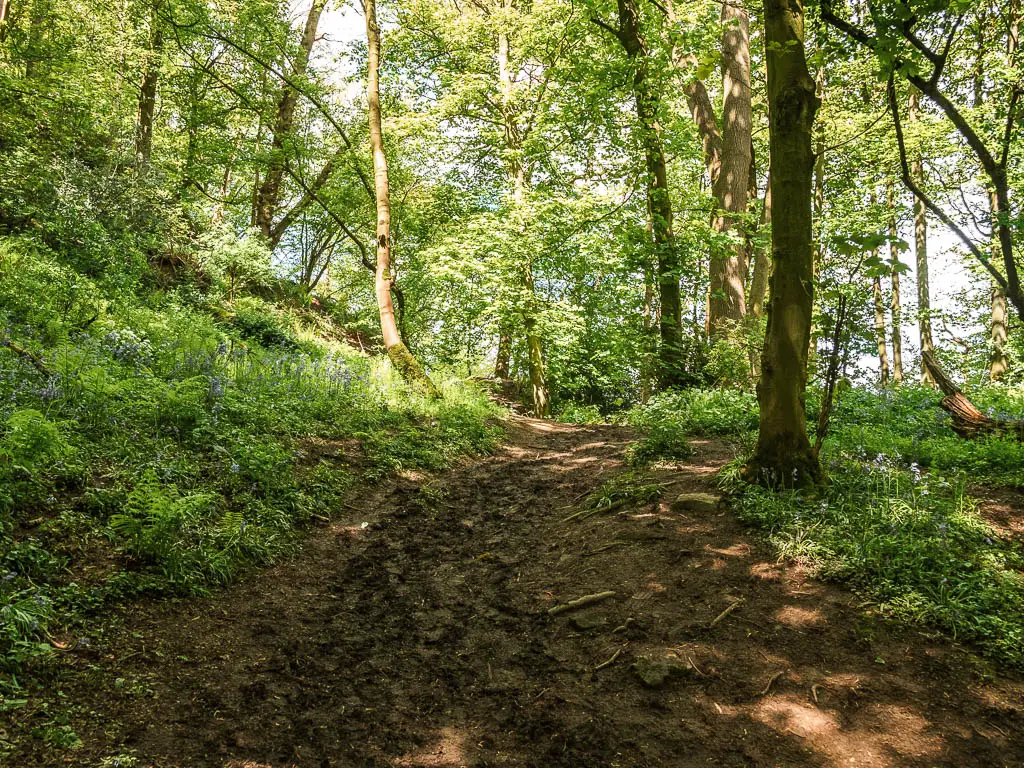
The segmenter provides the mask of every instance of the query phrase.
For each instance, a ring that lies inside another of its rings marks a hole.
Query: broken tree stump
[[[1024,443],[1024,421],[994,419],[985,415],[969,400],[949,378],[939,364],[932,351],[928,350],[922,353],[923,362],[944,396],[939,405],[951,415],[953,431],[961,437],[968,439],[985,435],[1011,436]]]

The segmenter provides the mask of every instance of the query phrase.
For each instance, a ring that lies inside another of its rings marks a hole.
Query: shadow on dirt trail
[[[732,455],[724,442],[697,442],[694,459],[657,473],[671,487],[659,504],[565,522],[584,494],[623,469],[622,456],[631,434],[620,427],[571,426],[514,417],[507,443],[496,455],[431,478],[405,479],[359,502],[365,511],[312,535],[300,555],[209,600],[150,605],[127,621],[121,641],[65,655],[61,684],[70,697],[84,700],[93,713],[74,725],[85,745],[68,760],[40,753],[24,756],[24,764],[97,765],[104,755],[137,754],[139,766],[241,768],[385,766],[573,766],[1024,766],[1024,684],[981,675],[972,656],[945,641],[929,641],[913,630],[897,631],[865,615],[851,594],[807,580],[798,568],[781,565],[722,507],[696,511],[671,502],[683,492],[714,491],[714,474]],[[606,590],[616,594],[584,609],[549,615],[548,608]]]

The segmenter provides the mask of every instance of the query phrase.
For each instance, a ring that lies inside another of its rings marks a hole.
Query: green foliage
[[[643,406],[638,406],[628,413],[627,418],[629,425],[642,429],[648,429],[658,425],[672,424],[675,431],[693,436],[740,436],[758,427],[758,408],[756,399],[751,393],[729,389],[699,390],[695,389],[660,393]]]
[[[0,659],[12,668],[48,651],[45,635],[139,592],[202,593],[290,550],[312,515],[334,516],[358,474],[370,480],[401,469],[439,469],[463,454],[490,451],[499,433],[499,412],[475,388],[443,379],[444,400],[434,402],[413,393],[392,375],[385,360],[373,359],[322,334],[334,325],[306,326],[297,310],[246,296],[235,297],[234,312],[223,313],[215,290],[198,302],[178,294],[127,290],[104,280],[90,281],[45,248],[8,239],[0,242],[0,314],[16,341],[40,354],[56,375],[46,377],[19,357],[0,347],[0,586]],[[329,460],[310,453],[316,440],[349,440],[357,454]],[[100,581],[79,582],[96,556],[115,565]],[[14,534],[25,525],[33,525],[34,537]]]
[[[913,465],[949,472],[965,471],[975,481],[1003,485],[1024,485],[1024,445],[1010,437],[985,437],[966,441],[953,433],[948,416],[940,407],[941,394],[929,387],[904,386],[875,392],[859,388],[847,388],[841,394],[833,416],[834,424],[825,446],[826,453],[867,460],[895,461],[905,467]],[[971,389],[967,393],[978,406],[994,417],[1013,420],[1024,416],[1024,398],[1013,390],[997,386]]]
[[[649,478],[641,471],[628,471],[617,475],[602,484],[595,491],[588,495],[584,505],[585,509],[597,511],[615,506],[648,504],[659,499],[663,489],[659,484],[650,482]]]
[[[0,460],[13,464],[15,468],[31,473],[36,467],[47,462],[56,461],[68,451],[68,446],[61,436],[57,425],[49,421],[44,414],[33,408],[25,408],[14,412],[7,418],[5,431],[0,441]]]

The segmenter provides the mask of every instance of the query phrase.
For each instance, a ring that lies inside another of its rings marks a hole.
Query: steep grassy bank
[[[0,662],[16,674],[27,660],[46,655],[66,631],[89,623],[99,610],[143,593],[200,593],[227,582],[248,567],[270,562],[295,544],[298,532],[317,518],[329,518],[357,478],[372,480],[405,468],[439,469],[457,456],[488,451],[496,440],[498,411],[477,392],[454,380],[444,381],[444,400],[428,401],[405,388],[382,361],[350,347],[331,319],[290,302],[238,295],[192,280],[161,288],[146,269],[90,274],[30,240],[0,240],[0,328],[9,347],[0,349]],[[17,677],[7,677],[2,695],[17,687]]]

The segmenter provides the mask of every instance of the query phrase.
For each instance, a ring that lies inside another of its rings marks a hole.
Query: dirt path
[[[495,456],[431,478],[403,480],[361,502],[366,510],[311,537],[301,555],[209,600],[171,602],[147,607],[128,621],[118,637],[67,653],[55,684],[86,707],[72,724],[85,744],[65,762],[41,752],[19,755],[11,765],[99,765],[102,758],[135,753],[139,766],[239,768],[506,766],[596,768],[600,766],[1023,766],[1024,760],[1024,683],[984,674],[984,666],[955,646],[866,617],[854,595],[806,580],[798,568],[779,566],[726,510],[672,511],[671,502],[678,493],[714,490],[713,474],[731,455],[723,442],[696,443],[697,456],[658,478],[673,483],[661,504],[564,523],[582,495],[619,471],[629,433],[615,427],[576,427],[516,418],[507,445]],[[550,616],[548,608],[607,589],[617,594],[591,608]]]

